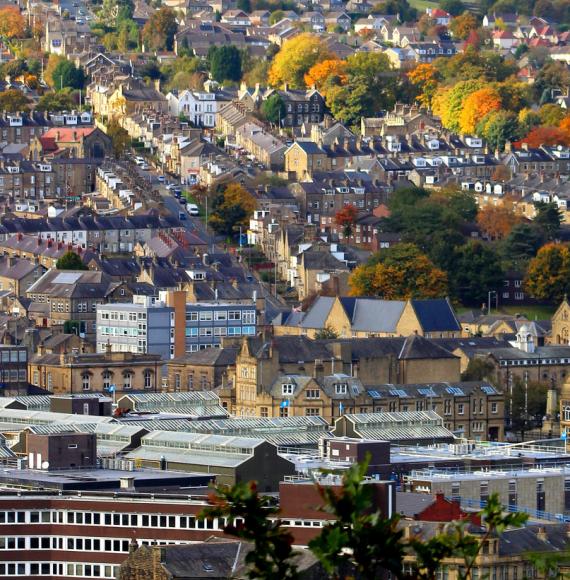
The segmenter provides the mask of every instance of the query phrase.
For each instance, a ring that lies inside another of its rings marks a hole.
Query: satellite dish
[[[43,461],[41,465],[42,469],[43,469],[47,470],[49,467],[49,462],[47,461]]]

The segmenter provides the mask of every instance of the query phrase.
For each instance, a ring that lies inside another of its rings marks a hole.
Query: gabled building
[[[292,312],[289,316],[281,317],[279,326],[275,326],[275,334],[300,334],[313,337],[320,331],[329,328],[333,330],[342,338],[360,338],[406,336],[414,333],[429,338],[452,338],[461,336],[462,328],[448,299],[396,301],[373,298],[333,297],[319,296],[306,312]]]

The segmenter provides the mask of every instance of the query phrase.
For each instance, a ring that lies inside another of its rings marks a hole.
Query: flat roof
[[[120,480],[124,478],[132,478],[134,489],[162,487],[195,487],[207,486],[213,475],[209,474],[177,472],[147,469],[129,471],[93,468],[91,469],[47,471],[43,470],[21,469],[0,469],[0,485],[32,485],[37,488],[65,490],[120,490]]]

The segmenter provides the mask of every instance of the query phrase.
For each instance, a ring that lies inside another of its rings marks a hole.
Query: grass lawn
[[[427,0],[410,0],[410,5],[415,8],[419,11],[424,13],[426,8],[434,8],[439,6],[438,2],[434,2]]]
[[[521,306],[514,305],[510,306],[499,306],[499,314],[509,314],[511,315],[520,314],[524,316],[529,320],[543,320],[550,319],[556,310],[556,306],[540,305]],[[463,306],[459,306],[454,310],[459,314],[475,309]],[[497,311],[492,304],[491,314],[497,314]]]
[[[530,320],[541,320],[550,319],[558,307],[546,305],[520,306],[513,305],[515,306],[505,306],[499,309],[508,314],[515,314],[519,313],[525,315]]]

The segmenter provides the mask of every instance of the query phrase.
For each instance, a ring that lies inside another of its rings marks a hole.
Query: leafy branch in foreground
[[[471,580],[474,567],[483,548],[492,537],[500,536],[508,527],[521,527],[529,517],[522,513],[505,513],[496,494],[490,496],[486,506],[478,513],[484,523],[478,534],[469,530],[470,520],[449,523],[444,531],[429,539],[420,535],[408,537],[397,514],[387,519],[374,505],[375,483],[365,481],[369,459],[360,464],[355,464],[342,473],[340,486],[329,486],[316,482],[315,486],[323,502],[320,510],[332,516],[319,535],[309,542],[309,548],[318,559],[325,572],[333,579],[365,579],[382,577],[389,573],[399,580],[434,580],[442,563],[449,558],[464,562],[457,570],[459,580]],[[297,580],[298,574],[293,547],[294,538],[278,519],[279,508],[273,505],[270,498],[259,495],[253,482],[217,489],[211,499],[213,506],[203,512],[202,517],[225,517],[230,523],[223,529],[227,533],[253,543],[255,548],[245,557],[249,567],[248,578],[266,580],[272,579]],[[404,562],[412,569],[412,574],[404,570]]]
[[[297,568],[293,562],[293,535],[281,525],[281,520],[273,519],[280,509],[272,504],[269,497],[259,495],[255,482],[247,483],[239,483],[232,487],[218,487],[210,497],[213,507],[204,509],[201,517],[226,517],[229,522],[224,528],[224,532],[253,543],[255,548],[247,554],[245,561],[250,566],[248,577],[252,579],[271,580],[277,578],[285,580],[294,580],[298,577]]]

